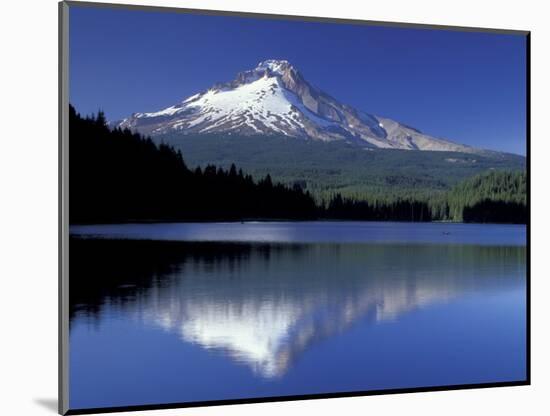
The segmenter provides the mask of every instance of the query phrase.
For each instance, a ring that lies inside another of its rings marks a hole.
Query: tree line
[[[427,221],[442,221],[488,223],[527,223],[528,216],[527,201],[527,176],[525,171],[499,171],[495,170],[469,178],[447,191],[428,197],[422,196],[418,198],[411,197],[377,198],[370,199],[366,197],[356,198],[343,198],[338,192],[330,198],[324,210],[324,215],[329,218],[344,218],[348,219],[386,221],[385,220],[422,222]]]
[[[502,171],[494,170],[487,173],[478,175],[465,180],[450,190],[443,200],[433,202],[434,210],[443,219],[470,222],[517,222],[526,223],[527,217],[527,175],[525,171]]]
[[[95,116],[81,117],[71,105],[70,110],[69,179],[69,215],[71,223],[190,220],[235,220],[247,218],[267,218],[308,219],[317,216],[317,208],[311,195],[300,188],[273,183],[269,175],[258,181],[233,166],[226,170],[211,165],[204,168],[188,169],[180,152],[164,144],[156,145],[153,141],[127,129],[109,129],[102,111]]]
[[[526,172],[512,172],[494,171],[468,179],[450,190],[430,197],[416,197],[376,199],[344,197],[336,192],[328,200],[319,202],[298,182],[291,186],[273,182],[269,174],[258,180],[232,164],[227,170],[213,165],[191,169],[186,165],[182,153],[165,144],[156,144],[149,138],[125,129],[110,129],[102,112],[94,116],[83,117],[70,105],[69,116],[69,146],[70,170],[69,193],[70,205],[69,214],[71,223],[87,223],[145,221],[279,219],[303,220],[308,219],[336,219],[390,221],[449,221],[525,223],[527,219],[526,194]]]

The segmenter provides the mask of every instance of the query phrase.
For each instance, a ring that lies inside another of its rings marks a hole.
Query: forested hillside
[[[491,171],[486,173],[475,176],[460,183],[447,192],[435,194],[431,197],[405,198],[398,197],[392,200],[387,198],[379,199],[373,197],[364,199],[344,198],[339,194],[335,194],[328,203],[324,211],[324,215],[329,218],[344,218],[364,220],[435,221],[473,222],[527,223],[527,180],[526,173],[522,171]]]
[[[413,168],[423,172],[430,184],[441,184],[431,188],[417,187],[418,177],[406,175],[409,154],[442,152],[391,151],[380,153],[386,161],[405,155],[401,173],[385,176],[386,186],[377,191],[346,194],[327,187],[325,197],[316,199],[309,193],[307,181],[295,181],[291,184],[283,184],[273,180],[269,172],[261,178],[254,178],[233,164],[223,168],[209,163],[205,167],[188,168],[181,151],[166,144],[157,144],[150,139],[125,129],[107,127],[105,117],[101,112],[97,116],[83,118],[70,106],[70,223],[83,223],[145,221],[201,221],[257,219],[323,219],[397,221],[452,221],[525,223],[527,219],[526,195],[527,189],[527,175],[521,170],[510,171],[496,170],[469,178],[449,189],[445,178],[439,180],[437,172],[424,156],[423,163]],[[379,160],[375,166],[383,167],[384,163]]]
[[[294,138],[276,137],[246,137],[235,135],[185,135],[179,134],[152,138],[158,143],[166,143],[181,151],[189,166],[204,166],[211,163],[228,169],[233,162],[255,178],[262,178],[269,173],[274,181],[292,185],[296,183],[311,193],[318,202],[327,202],[337,192],[345,198],[393,201],[398,198],[431,198],[436,194],[442,193],[464,180],[491,170],[525,170],[525,157],[517,155],[487,151],[483,154],[473,154],[450,152],[417,151],[388,149],[374,149],[341,142],[328,143]]]
[[[70,197],[70,223],[129,221],[207,220],[253,218],[284,218],[295,219],[314,218],[317,214],[315,203],[310,195],[297,187],[292,189],[284,185],[272,183],[269,175],[257,182],[234,166],[226,170],[212,166],[191,170],[186,166],[181,153],[166,145],[157,145],[149,139],[126,130],[108,128],[101,112],[95,117],[82,118],[71,106],[70,111]]]
[[[527,213],[526,207],[527,203],[527,176],[525,171],[492,171],[487,174],[482,174],[466,180],[456,186],[446,195],[444,208],[447,212],[446,218],[454,221],[479,222],[487,222],[492,219],[498,222],[525,222]]]

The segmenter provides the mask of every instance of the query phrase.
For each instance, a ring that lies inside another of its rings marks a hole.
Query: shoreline
[[[521,222],[516,223],[508,222],[471,222],[444,220],[428,221],[410,221],[388,220],[372,220],[350,219],[331,219],[327,218],[317,219],[294,219],[276,218],[278,219],[265,218],[227,219],[221,218],[220,219],[208,220],[195,219],[187,220],[174,219],[170,220],[151,219],[147,220],[130,219],[122,221],[89,222],[69,223],[69,227],[78,226],[120,225],[129,225],[133,224],[137,225],[154,224],[200,224],[239,223],[243,224],[262,223],[299,223],[314,222],[318,223],[335,222],[349,223],[349,222],[372,223],[386,223],[409,224],[460,224],[491,225],[520,225],[527,226],[527,223]]]

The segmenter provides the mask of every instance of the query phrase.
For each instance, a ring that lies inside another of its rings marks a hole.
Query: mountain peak
[[[268,70],[273,73],[281,75],[286,72],[295,68],[287,60],[267,59],[269,60],[262,61],[256,66],[255,70]]]
[[[226,83],[221,83],[215,84],[213,88],[218,89],[236,88],[245,84],[249,84],[256,81],[261,78],[279,78],[288,89],[289,80],[290,81],[298,78],[298,73],[294,67],[286,60],[269,59],[259,62],[255,68],[239,72],[233,81]]]
[[[257,67],[238,73],[233,81],[215,84],[210,89],[194,95],[175,105],[153,113],[136,113],[116,125],[120,127],[133,129],[152,136],[170,133],[187,134],[232,134],[248,136],[264,136],[275,135],[323,141],[339,141],[357,144],[363,147],[412,150],[450,151],[476,153],[478,149],[425,135],[419,131],[390,119],[384,119],[355,109],[339,102],[334,98],[313,86],[285,59],[268,59],[258,63]]]

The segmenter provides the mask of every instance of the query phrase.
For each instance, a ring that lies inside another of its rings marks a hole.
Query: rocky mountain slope
[[[460,152],[465,153],[482,153],[482,150],[423,134],[418,130],[393,120],[365,113],[342,103],[309,83],[295,67],[285,60],[266,60],[258,64],[256,68],[239,73],[233,81],[216,84],[207,90],[189,97],[179,103],[156,112],[136,113],[114,125],[123,128],[128,128],[152,136],[171,134],[220,134],[244,136],[284,136],[328,142],[339,141],[350,142],[371,148]]]

